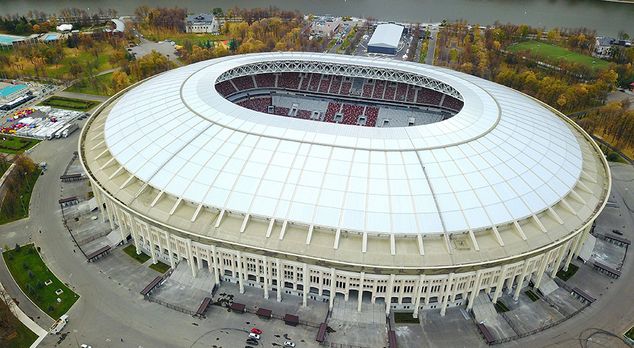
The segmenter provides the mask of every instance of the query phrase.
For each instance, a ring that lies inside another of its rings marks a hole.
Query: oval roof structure
[[[148,80],[122,96],[110,111],[105,124],[105,141],[114,158],[131,174],[160,191],[193,203],[229,211],[336,229],[398,235],[453,233],[483,229],[523,219],[547,210],[556,204],[574,188],[581,175],[583,158],[578,141],[560,116],[533,99],[509,88],[469,75],[436,67],[381,59],[306,53],[269,53],[238,56],[202,62],[173,70]],[[275,116],[246,109],[228,101],[215,90],[214,85],[228,70],[269,61],[273,70],[263,72],[282,72],[287,62],[306,62],[344,75],[342,67],[383,70],[388,81],[393,71],[419,75],[428,83],[451,86],[465,102],[460,112],[446,121],[413,127],[374,128],[318,122]]]

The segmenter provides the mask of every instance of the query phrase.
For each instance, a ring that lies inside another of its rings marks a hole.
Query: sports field
[[[12,136],[3,133],[0,137],[0,153],[12,154],[16,154],[21,153],[36,145],[40,141],[35,139]]]
[[[608,67],[609,63],[606,61],[590,56],[571,51],[565,48],[558,46],[542,42],[534,41],[526,41],[514,44],[508,47],[508,50],[512,52],[530,51],[534,55],[551,61],[562,59],[587,66],[595,70],[599,70]]]
[[[52,96],[40,104],[54,107],[79,111],[87,111],[91,109],[95,106],[99,104],[98,102],[78,99],[68,98],[56,96]]]

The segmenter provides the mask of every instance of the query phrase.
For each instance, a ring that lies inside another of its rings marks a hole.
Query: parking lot
[[[2,124],[2,127],[4,127],[6,122],[6,116],[11,114],[17,110],[33,106],[38,104],[57,92],[58,91],[63,90],[66,86],[60,86],[48,84],[44,84],[33,82],[14,81],[17,84],[27,84],[29,89],[33,94],[35,98],[27,102],[12,110],[0,110],[0,116]],[[1,82],[10,82],[8,80]],[[12,82],[14,80],[9,80]]]
[[[170,60],[175,61],[178,59],[177,52],[174,46],[171,42],[165,41],[155,42],[140,38],[141,41],[139,45],[129,48],[128,47],[128,51],[134,55],[137,59],[149,54],[153,51],[155,51],[165,56]]]

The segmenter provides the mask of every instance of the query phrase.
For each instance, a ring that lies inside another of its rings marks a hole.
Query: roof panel
[[[501,224],[539,212],[554,204],[574,187],[580,175],[583,159],[579,145],[569,126],[558,116],[534,100],[505,87],[463,73],[424,65],[349,56],[297,53],[273,53],[237,56],[189,65],[149,79],[120,98],[109,113],[104,129],[106,143],[111,153],[124,168],[159,190],[211,207],[284,219],[334,228],[383,233],[440,233],[485,228],[492,223]],[[243,108],[229,102],[208,86],[225,71],[246,64],[280,60],[299,60],[329,64],[363,65],[368,68],[389,68],[422,75],[448,84],[460,92],[465,104],[460,113],[443,122],[413,127],[381,128],[346,126],[271,116]]]

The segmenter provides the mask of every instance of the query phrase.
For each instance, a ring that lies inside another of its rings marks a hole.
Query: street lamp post
[[[23,197],[23,195],[20,195],[20,202],[23,210],[23,214],[24,212],[26,215],[26,210],[24,206]]]

